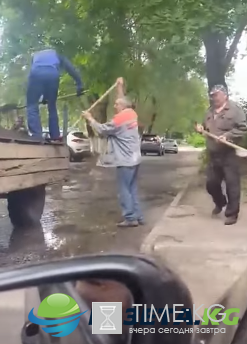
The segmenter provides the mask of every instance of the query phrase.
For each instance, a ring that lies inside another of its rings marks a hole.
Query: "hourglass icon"
[[[100,330],[116,330],[115,325],[110,319],[110,318],[113,314],[115,312],[116,306],[100,306],[101,312],[106,318],[102,324]]]

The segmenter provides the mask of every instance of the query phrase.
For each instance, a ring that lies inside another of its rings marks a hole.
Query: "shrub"
[[[190,135],[187,138],[187,140],[188,144],[192,145],[192,146],[197,148],[200,147],[205,147],[205,137],[202,135],[198,133],[194,133]]]

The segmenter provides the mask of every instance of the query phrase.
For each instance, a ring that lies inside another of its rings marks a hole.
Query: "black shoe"
[[[216,205],[212,212],[212,216],[214,216],[219,215],[222,211],[222,209],[227,205],[227,201],[225,196],[224,199],[222,206],[220,206]]]
[[[231,217],[227,217],[225,220],[225,225],[232,225],[237,223],[238,217],[239,216],[229,216]]]
[[[125,220],[121,222],[116,225],[120,228],[127,228],[134,227],[138,227],[138,221],[129,221]]]
[[[218,215],[222,212],[222,208],[224,207],[215,206],[215,207],[212,212],[212,216],[214,216]]]

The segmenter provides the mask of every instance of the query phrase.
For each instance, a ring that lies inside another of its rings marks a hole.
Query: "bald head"
[[[128,97],[124,96],[125,97],[118,98],[118,100],[123,107],[126,108],[131,108],[132,106],[132,102]]]
[[[127,97],[126,96],[116,99],[114,106],[115,111],[118,113],[123,110],[127,108],[132,108],[133,106],[132,101]]]

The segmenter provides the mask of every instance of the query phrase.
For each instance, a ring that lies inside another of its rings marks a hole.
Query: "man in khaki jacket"
[[[207,146],[207,151],[209,160],[207,168],[207,182],[206,186],[208,192],[212,197],[215,207],[211,215],[217,215],[221,213],[222,209],[226,206],[225,215],[226,219],[224,224],[229,225],[236,224],[240,208],[240,174],[238,160],[234,149],[209,137],[206,138]],[[242,137],[247,132],[246,118],[245,114],[240,106],[236,103],[228,99],[227,89],[222,85],[215,85],[210,93],[212,104],[205,116],[203,124],[198,124],[196,130],[201,133],[203,129],[219,137],[223,141],[227,140],[238,144]],[[222,185],[223,179],[226,184],[226,195],[223,194]]]

